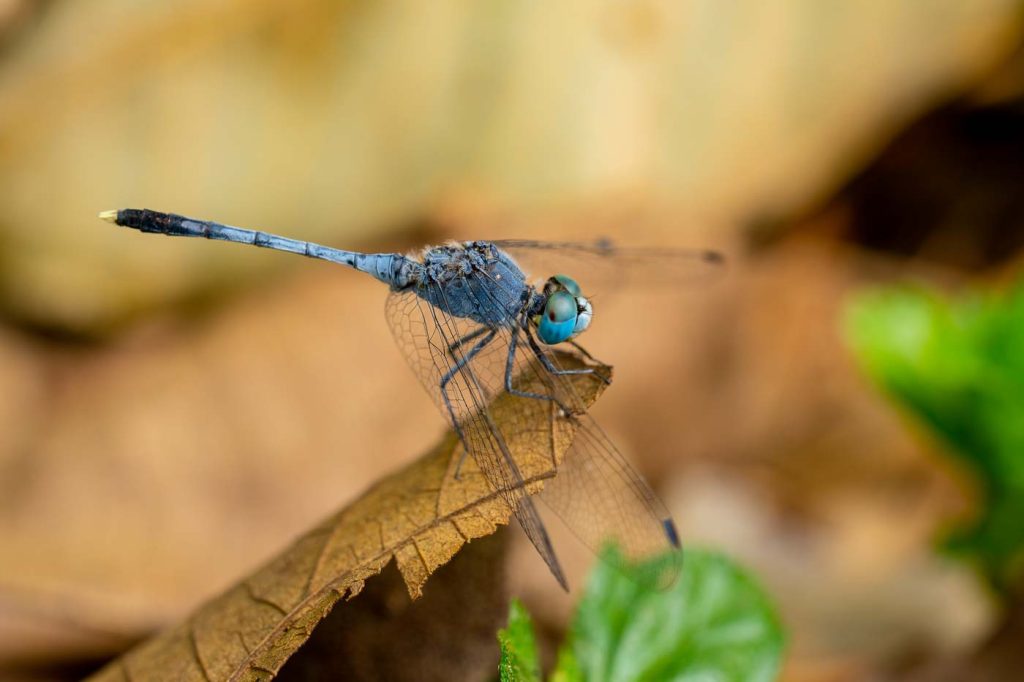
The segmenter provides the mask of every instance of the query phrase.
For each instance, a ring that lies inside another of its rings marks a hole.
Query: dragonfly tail
[[[400,254],[368,254],[329,247],[311,242],[288,238],[265,232],[235,227],[214,222],[194,219],[179,215],[143,209],[121,209],[101,212],[98,217],[112,223],[144,232],[175,236],[198,237],[247,244],[302,255],[352,267],[396,288],[407,286],[417,265]]]

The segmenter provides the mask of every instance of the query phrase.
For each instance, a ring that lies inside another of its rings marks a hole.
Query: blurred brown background
[[[916,0],[909,2],[576,0],[560,3],[242,1],[0,0],[0,668],[56,678],[77,675],[157,627],[175,621],[384,474],[428,449],[444,424],[394,348],[382,316],[384,288],[337,267],[230,245],[142,236],[95,220],[98,210],[126,207],[158,208],[362,250],[402,250],[450,238],[612,236],[626,243],[712,247],[728,253],[731,268],[723,282],[670,296],[600,302],[587,346],[617,369],[616,385],[594,410],[622,448],[655,483],[690,541],[726,550],[759,576],[791,631],[784,678],[801,681],[899,678],[935,661],[968,656],[990,637],[999,617],[973,574],[933,551],[935,534],[970,507],[969,487],[936,456],[934,443],[897,413],[857,371],[838,333],[840,311],[849,293],[867,282],[915,280],[951,285],[1007,277],[1023,239],[1024,109],[1023,5],[1007,0]],[[571,603],[525,546],[516,556],[512,581],[547,629],[558,631]],[[569,544],[570,564],[591,560]]]

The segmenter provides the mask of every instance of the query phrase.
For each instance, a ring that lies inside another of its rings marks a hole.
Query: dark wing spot
[[[682,547],[679,539],[677,530],[672,519],[663,519],[662,522],[663,528],[667,537],[674,548],[679,549]]]

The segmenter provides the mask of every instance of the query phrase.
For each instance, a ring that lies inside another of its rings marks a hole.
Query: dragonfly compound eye
[[[568,339],[573,335],[578,316],[576,299],[571,293],[564,291],[558,291],[549,296],[538,325],[538,334],[543,342],[550,345],[560,343]]]
[[[579,297],[581,293],[581,289],[576,281],[565,274],[554,275],[553,279],[558,283],[567,291],[575,297]]]

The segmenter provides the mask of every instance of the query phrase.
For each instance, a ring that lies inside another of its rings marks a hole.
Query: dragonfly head
[[[592,319],[592,305],[589,300],[582,296],[578,282],[565,275],[555,275],[546,282],[544,289],[545,305],[537,320],[538,334],[543,342],[550,345],[558,344],[574,337],[586,330]]]

